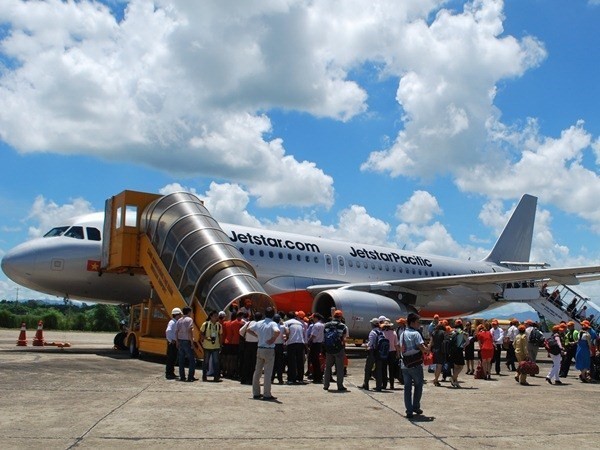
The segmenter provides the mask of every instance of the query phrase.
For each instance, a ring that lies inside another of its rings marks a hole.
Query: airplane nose
[[[9,251],[2,259],[0,265],[4,273],[13,281],[20,284],[34,273],[33,272],[36,256],[26,247],[20,245]]]

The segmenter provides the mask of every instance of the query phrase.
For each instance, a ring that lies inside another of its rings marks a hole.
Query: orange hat
[[[532,320],[528,319],[525,321],[526,326],[527,325],[532,325],[534,322]]]
[[[456,319],[458,320],[455,320],[454,324],[455,326],[462,325],[463,325],[463,323],[461,319]]]
[[[447,325],[449,326],[446,326],[445,330],[447,331],[445,332],[451,332],[453,330],[451,326]]]
[[[523,324],[522,324],[518,326],[518,330],[521,331],[525,331],[526,329],[525,325]]]
[[[303,319],[305,316],[306,318],[306,316],[305,312],[300,310],[295,312],[296,316]]]
[[[560,326],[556,325],[555,324],[552,328],[552,332],[554,333],[559,332],[560,328]]]
[[[585,320],[581,322],[581,326],[584,327],[589,328],[590,326],[590,322],[587,320]]]
[[[406,324],[406,319],[402,317],[401,317],[399,318],[398,318],[396,322],[401,325]]]
[[[437,314],[436,313],[433,317],[433,319],[439,319],[439,315]]]
[[[448,326],[449,323],[448,320],[444,319],[441,321],[442,325],[447,326]]]
[[[335,310],[333,316],[334,317],[341,317],[343,316],[343,312],[340,310]]]
[[[573,326],[576,324],[572,321],[569,321],[567,324],[567,326]]]

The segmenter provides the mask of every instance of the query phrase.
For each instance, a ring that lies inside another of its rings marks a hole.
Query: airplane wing
[[[594,281],[600,279],[600,266],[581,266],[577,267],[537,269],[447,276],[414,278],[365,283],[327,284],[310,286],[306,289],[314,296],[320,292],[331,289],[340,289],[357,290],[371,292],[386,292],[404,290],[419,292],[449,289],[458,286],[466,286],[478,290],[488,290],[492,292],[498,289],[497,283],[504,283],[520,281],[553,282],[560,284],[576,285],[581,282]]]

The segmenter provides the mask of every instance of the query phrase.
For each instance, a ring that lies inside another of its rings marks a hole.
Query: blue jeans
[[[179,371],[180,379],[186,380],[185,373],[185,361],[186,355],[189,362],[189,366],[188,379],[194,379],[196,361],[194,351],[192,347],[191,341],[187,340],[179,340],[179,351],[178,355],[179,365]]]
[[[402,372],[404,380],[404,399],[406,411],[407,414],[413,414],[415,410],[421,409],[420,404],[423,388],[423,365],[419,365],[411,368],[402,368]],[[413,394],[413,382],[414,384],[414,397]]]
[[[215,380],[220,379],[220,372],[219,355],[220,349],[216,349],[212,350],[204,349],[204,356],[202,368],[203,376],[203,380],[207,376],[212,359],[212,374]]]

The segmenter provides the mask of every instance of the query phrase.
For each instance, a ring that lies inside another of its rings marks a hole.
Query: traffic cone
[[[17,341],[17,346],[26,346],[28,345],[26,335],[26,326],[25,322],[22,322],[21,328],[18,340]]]
[[[39,320],[36,334],[32,342],[33,346],[44,346],[45,342],[43,336],[43,321]]]

